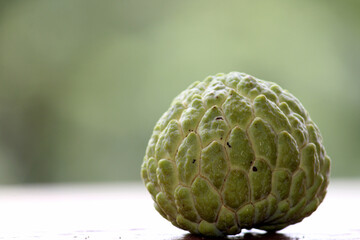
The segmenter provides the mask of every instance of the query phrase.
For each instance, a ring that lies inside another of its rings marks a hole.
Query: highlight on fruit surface
[[[320,131],[298,99],[275,83],[264,81],[244,73],[232,72],[228,74],[218,74],[194,83],[174,99],[170,107],[161,117],[156,124],[149,142],[141,169],[141,175],[146,187],[153,199],[156,210],[174,225],[192,233],[213,236],[235,235],[246,229],[255,228],[270,231],[276,231],[301,221],[315,211],[324,198],[329,181],[330,160],[325,151]]]

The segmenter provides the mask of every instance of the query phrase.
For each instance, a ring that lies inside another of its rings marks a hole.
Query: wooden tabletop
[[[173,240],[202,240],[206,238],[188,234],[182,230],[178,229],[162,218],[154,209],[152,199],[141,183],[129,183],[128,184],[58,185],[4,186],[0,187],[0,239],[31,239],[50,240],[54,239],[91,240],[95,239],[108,240],[130,240],[134,239]],[[314,240],[322,239],[333,240],[343,240],[360,239],[360,180],[333,180],[330,185],[327,196],[316,212],[296,225],[290,226],[275,234],[268,234],[258,230],[245,231],[238,235],[229,237],[226,239],[241,239]]]

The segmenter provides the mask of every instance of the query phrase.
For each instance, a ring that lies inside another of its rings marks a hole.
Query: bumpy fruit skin
[[[196,82],[174,99],[170,107],[157,122],[149,142],[141,169],[141,176],[154,201],[156,210],[174,225],[192,233],[213,236],[233,235],[240,233],[242,229],[256,228],[271,231],[275,231],[300,221],[315,211],[324,198],[329,180],[330,160],[325,151],[319,130],[297,98],[274,83],[261,80],[243,73],[232,72],[208,77],[203,82]]]

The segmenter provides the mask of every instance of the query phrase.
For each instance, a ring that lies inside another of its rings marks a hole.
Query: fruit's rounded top
[[[320,131],[298,99],[275,83],[264,81],[244,73],[232,72],[228,74],[218,74],[194,83],[176,97],[169,108],[158,121],[148,144],[141,172],[142,177],[155,202],[155,206],[159,213],[175,225],[191,232],[214,236],[239,233],[243,227],[249,229],[254,227],[267,230],[277,230],[300,221],[313,212],[324,198],[329,176],[330,161],[323,146]]]

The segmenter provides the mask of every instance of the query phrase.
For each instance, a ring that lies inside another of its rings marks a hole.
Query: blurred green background
[[[0,183],[115,181],[140,181],[139,171],[146,145],[156,121],[168,107],[173,97],[193,82],[219,72],[242,71],[262,79],[276,82],[299,98],[321,130],[326,149],[332,160],[332,177],[359,177],[360,162],[360,1],[148,1],[42,0],[28,1],[0,0]]]

